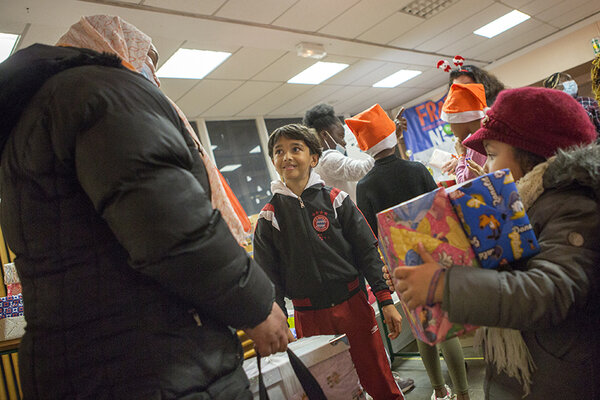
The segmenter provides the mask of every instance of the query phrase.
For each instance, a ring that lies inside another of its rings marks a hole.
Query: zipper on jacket
[[[298,198],[298,199],[300,203],[300,207],[303,208],[305,208],[304,202],[303,201],[299,195]]]

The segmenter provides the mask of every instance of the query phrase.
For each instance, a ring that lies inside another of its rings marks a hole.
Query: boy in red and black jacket
[[[281,179],[272,183],[273,197],[260,213],[254,237],[254,256],[276,286],[276,301],[287,314],[283,296],[290,298],[294,305],[295,324],[298,337],[326,334],[346,334],[350,343],[350,352],[362,385],[374,399],[404,399],[393,378],[373,311],[359,287],[359,271],[366,277],[382,307],[384,317],[393,338],[399,336],[401,317],[392,302],[390,292],[382,276],[381,269],[383,265],[377,249],[377,241],[363,216],[345,192],[327,186],[312,169],[317,165],[321,151],[317,137],[310,129],[298,124],[292,124],[276,129],[269,138],[269,154]]]

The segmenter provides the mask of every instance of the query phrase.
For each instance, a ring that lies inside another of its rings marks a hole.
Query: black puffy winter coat
[[[20,376],[25,398],[157,399],[161,398],[214,399],[249,398],[248,381],[241,367],[241,346],[233,329],[254,326],[267,318],[275,298],[272,283],[236,242],[218,212],[212,209],[207,175],[197,151],[175,110],[161,92],[142,76],[121,67],[118,59],[86,50],[35,45],[18,52],[0,66],[1,223],[5,237],[17,257],[15,263],[22,282],[27,329],[19,351]]]

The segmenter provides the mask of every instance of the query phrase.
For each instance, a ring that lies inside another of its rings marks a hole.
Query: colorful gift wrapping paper
[[[483,268],[495,268],[499,265],[531,256],[539,252],[539,247],[531,225],[526,214],[511,173],[507,168],[477,178],[447,189],[448,195],[476,254]]]
[[[449,267],[453,265],[478,266],[477,259],[455,213],[444,189],[437,189],[377,214],[381,247],[387,264],[392,270],[398,266],[423,264],[422,260],[415,250],[418,243],[422,242],[428,252],[432,254],[433,258],[445,267]],[[401,302],[405,313],[408,317],[414,335],[420,340],[431,345],[435,344],[472,330],[477,327],[470,325],[454,324],[449,321],[447,314],[438,303],[432,307],[421,306],[411,311]]]
[[[0,298],[0,319],[12,317],[23,316],[23,303],[21,294],[16,296],[8,296]]]

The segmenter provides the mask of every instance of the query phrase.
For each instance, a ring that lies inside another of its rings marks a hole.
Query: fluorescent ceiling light
[[[232,165],[227,165],[220,169],[221,172],[230,172],[235,170],[242,166],[240,165],[242,164],[230,164]]]
[[[521,12],[517,10],[514,10],[509,13],[493,21],[473,32],[475,34],[489,38],[491,38],[523,22],[529,19],[530,16]]]
[[[10,56],[18,40],[19,36],[14,34],[0,33],[0,63]]]
[[[373,87],[388,88],[392,88],[397,86],[404,82],[405,82],[421,74],[423,71],[413,70],[401,70],[379,81],[373,85]]]
[[[175,54],[165,62],[157,72],[157,76],[161,78],[199,79],[203,78],[229,57],[232,53],[212,51],[179,48]]]
[[[255,153],[260,153],[261,151],[260,145],[255,146],[253,149],[252,149],[248,152],[252,154]]]
[[[349,66],[348,64],[325,62],[317,62],[311,66],[287,81],[287,83],[298,84],[318,84],[324,81],[338,73]]]

